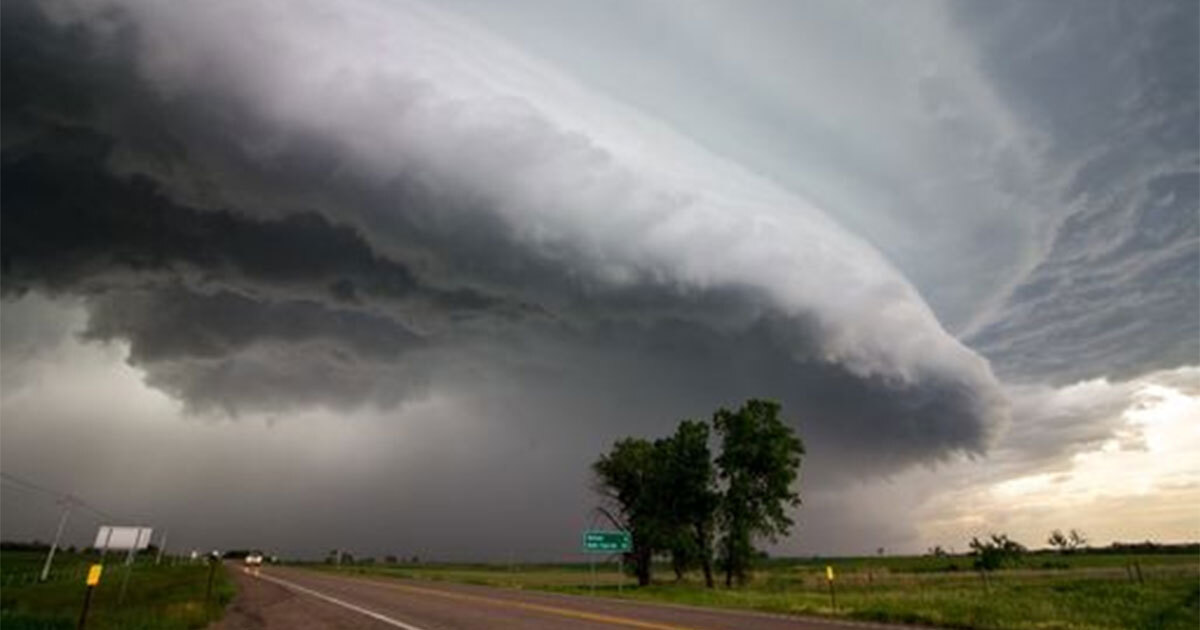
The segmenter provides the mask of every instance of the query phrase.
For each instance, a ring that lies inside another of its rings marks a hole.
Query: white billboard
[[[121,550],[139,550],[147,548],[151,540],[152,528],[136,526],[100,526],[94,545],[96,549]]]

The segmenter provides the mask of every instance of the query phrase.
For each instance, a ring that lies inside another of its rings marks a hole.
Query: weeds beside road
[[[234,587],[221,566],[217,566],[211,600],[205,601],[209,569],[205,563],[167,563],[154,567],[153,558],[141,557],[130,575],[124,601],[118,606],[118,598],[125,569],[122,558],[110,554],[100,583],[94,593],[87,626],[91,630],[185,630],[203,627],[219,617],[234,594]],[[98,559],[93,555],[62,553],[56,555],[52,573],[46,583],[36,581],[45,555],[38,552],[5,552],[0,555],[0,626],[7,630],[38,629],[73,630],[78,622],[85,590],[84,577],[88,565]]]

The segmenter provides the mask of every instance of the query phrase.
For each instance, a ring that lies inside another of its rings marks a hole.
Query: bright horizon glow
[[[1003,532],[1032,547],[1041,547],[1052,529],[1083,529],[1092,545],[1101,546],[1117,541],[1154,540],[1164,542],[1195,541],[1200,535],[1200,458],[1200,396],[1186,392],[1200,382],[1197,368],[1182,369],[1148,376],[1133,385],[1121,418],[1123,422],[1112,437],[1047,469],[988,482],[989,461],[959,464],[953,469],[985,477],[954,492],[936,496],[923,510],[922,536],[931,546],[994,532]],[[1181,377],[1185,384],[1176,384]]]

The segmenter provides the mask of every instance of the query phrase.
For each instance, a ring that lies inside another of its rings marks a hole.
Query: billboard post
[[[155,563],[156,567],[160,564],[166,547],[168,530],[164,527],[163,533],[160,539],[160,545],[157,552]]]

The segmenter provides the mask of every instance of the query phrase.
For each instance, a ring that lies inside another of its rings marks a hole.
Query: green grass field
[[[117,604],[125,570],[121,558],[110,555],[100,583],[93,594],[87,628],[99,630],[180,630],[203,627],[219,617],[234,594],[234,587],[220,566],[216,570],[211,601],[205,601],[209,568],[202,564],[170,564],[154,567],[152,558],[141,557],[130,574],[124,602]],[[37,552],[5,551],[0,554],[0,626],[6,630],[31,629],[74,629],[78,622],[85,591],[85,575],[88,567],[98,557],[67,553],[56,554],[53,572],[45,583],[36,581],[45,555]]]
[[[757,571],[751,584],[745,588],[705,590],[696,575],[690,575],[681,583],[675,583],[669,567],[658,568],[654,585],[637,589],[630,578],[621,579],[611,565],[597,571],[595,594],[688,605],[737,608],[796,614],[847,617],[852,619],[987,629],[1194,629],[1200,626],[1200,558],[1190,554],[1160,555],[1040,554],[1028,556],[1020,567],[992,572],[986,582],[971,567],[970,557],[880,557],[825,559],[773,559]],[[326,570],[584,594],[592,593],[592,579],[587,565],[538,565],[519,567],[479,565],[378,565],[335,568],[319,564]],[[824,574],[826,563],[835,567],[837,608],[833,608]],[[624,583],[618,594],[617,581]]]

